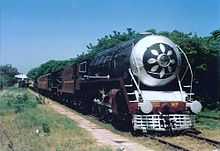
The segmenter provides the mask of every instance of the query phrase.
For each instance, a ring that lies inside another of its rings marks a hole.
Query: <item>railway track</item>
[[[188,151],[201,150],[202,147],[200,148],[189,146],[179,143],[178,144],[173,141],[163,137],[159,137],[150,135],[144,135],[150,139],[152,139],[158,141],[158,142],[168,146],[170,148],[172,148],[172,150],[179,151]],[[215,140],[212,140],[212,139],[201,136],[196,135],[191,133],[186,133],[183,135],[178,137],[182,137],[181,138],[180,140],[184,141],[184,139],[188,139],[184,137],[186,136],[192,138],[192,139],[197,142],[193,142],[196,143],[198,143],[198,146],[200,146],[200,144],[204,146],[206,145],[206,143],[212,146],[213,149],[220,149],[220,142]],[[210,148],[203,148],[203,150],[210,150]],[[191,143],[193,143],[192,141]]]
[[[220,149],[220,142],[216,140],[211,139],[203,136],[197,135],[201,133],[202,132],[196,131],[195,130],[191,132],[186,132],[183,134],[178,136],[183,140],[188,138],[183,138],[186,136],[192,138],[194,142],[195,143],[205,145],[203,146],[208,145],[213,146],[213,148],[218,149]],[[200,151],[200,149],[192,149],[192,147],[188,147],[187,145],[176,144],[171,141],[169,141],[162,137],[146,134],[144,136],[149,138],[150,139],[157,141],[160,143],[168,146],[168,148],[172,148],[172,150],[179,151],[191,151],[198,150]],[[90,117],[97,118],[97,117],[93,115],[89,115]],[[202,150],[207,150],[207,151],[210,149],[205,149],[205,148]],[[172,137],[175,138],[175,136]],[[195,133],[197,134],[194,134]],[[205,141],[205,144],[204,143]]]
[[[168,141],[162,139],[158,137],[149,135],[144,135],[149,138],[157,141],[165,145],[167,145],[171,147],[176,150],[181,151],[190,151],[190,150],[186,148],[179,145],[177,145]]]
[[[220,142],[212,139],[197,135],[190,133],[186,133],[185,135],[196,139],[204,141],[216,147],[220,148]]]
[[[198,117],[211,119],[216,120],[220,120],[220,117],[211,116],[205,115],[198,115]]]

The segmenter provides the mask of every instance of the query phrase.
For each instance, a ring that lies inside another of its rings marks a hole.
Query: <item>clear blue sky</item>
[[[94,42],[99,38],[106,34],[110,33],[114,30],[125,31],[128,26],[139,32],[152,28],[154,28],[159,31],[171,31],[175,29],[186,32],[192,32],[202,36],[209,35],[210,32],[220,27],[220,0],[120,0],[35,0],[0,0],[1,15],[0,20],[0,64],[11,64],[19,69],[19,71],[25,73],[30,69],[39,65],[51,59],[67,59],[75,56],[85,49],[85,46],[90,42]]]

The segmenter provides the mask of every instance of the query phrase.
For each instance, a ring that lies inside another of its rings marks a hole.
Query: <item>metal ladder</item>
[[[126,84],[124,86],[127,92],[127,97],[128,95],[129,102],[138,102],[137,98],[136,97],[134,84],[133,86],[132,82],[133,81],[129,82]]]

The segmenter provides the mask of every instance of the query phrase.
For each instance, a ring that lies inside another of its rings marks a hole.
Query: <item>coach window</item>
[[[87,62],[86,61],[81,63],[80,62],[79,72],[84,73],[86,72],[87,68]]]

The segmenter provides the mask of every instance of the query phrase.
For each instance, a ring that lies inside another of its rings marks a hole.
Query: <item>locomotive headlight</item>
[[[144,100],[143,102],[139,104],[140,108],[142,112],[148,114],[146,113],[150,113],[153,109],[153,106],[151,102],[149,101]]]
[[[187,103],[187,105],[193,113],[197,114],[198,113],[201,111],[202,107],[201,103],[197,101],[194,101],[190,103]]]

